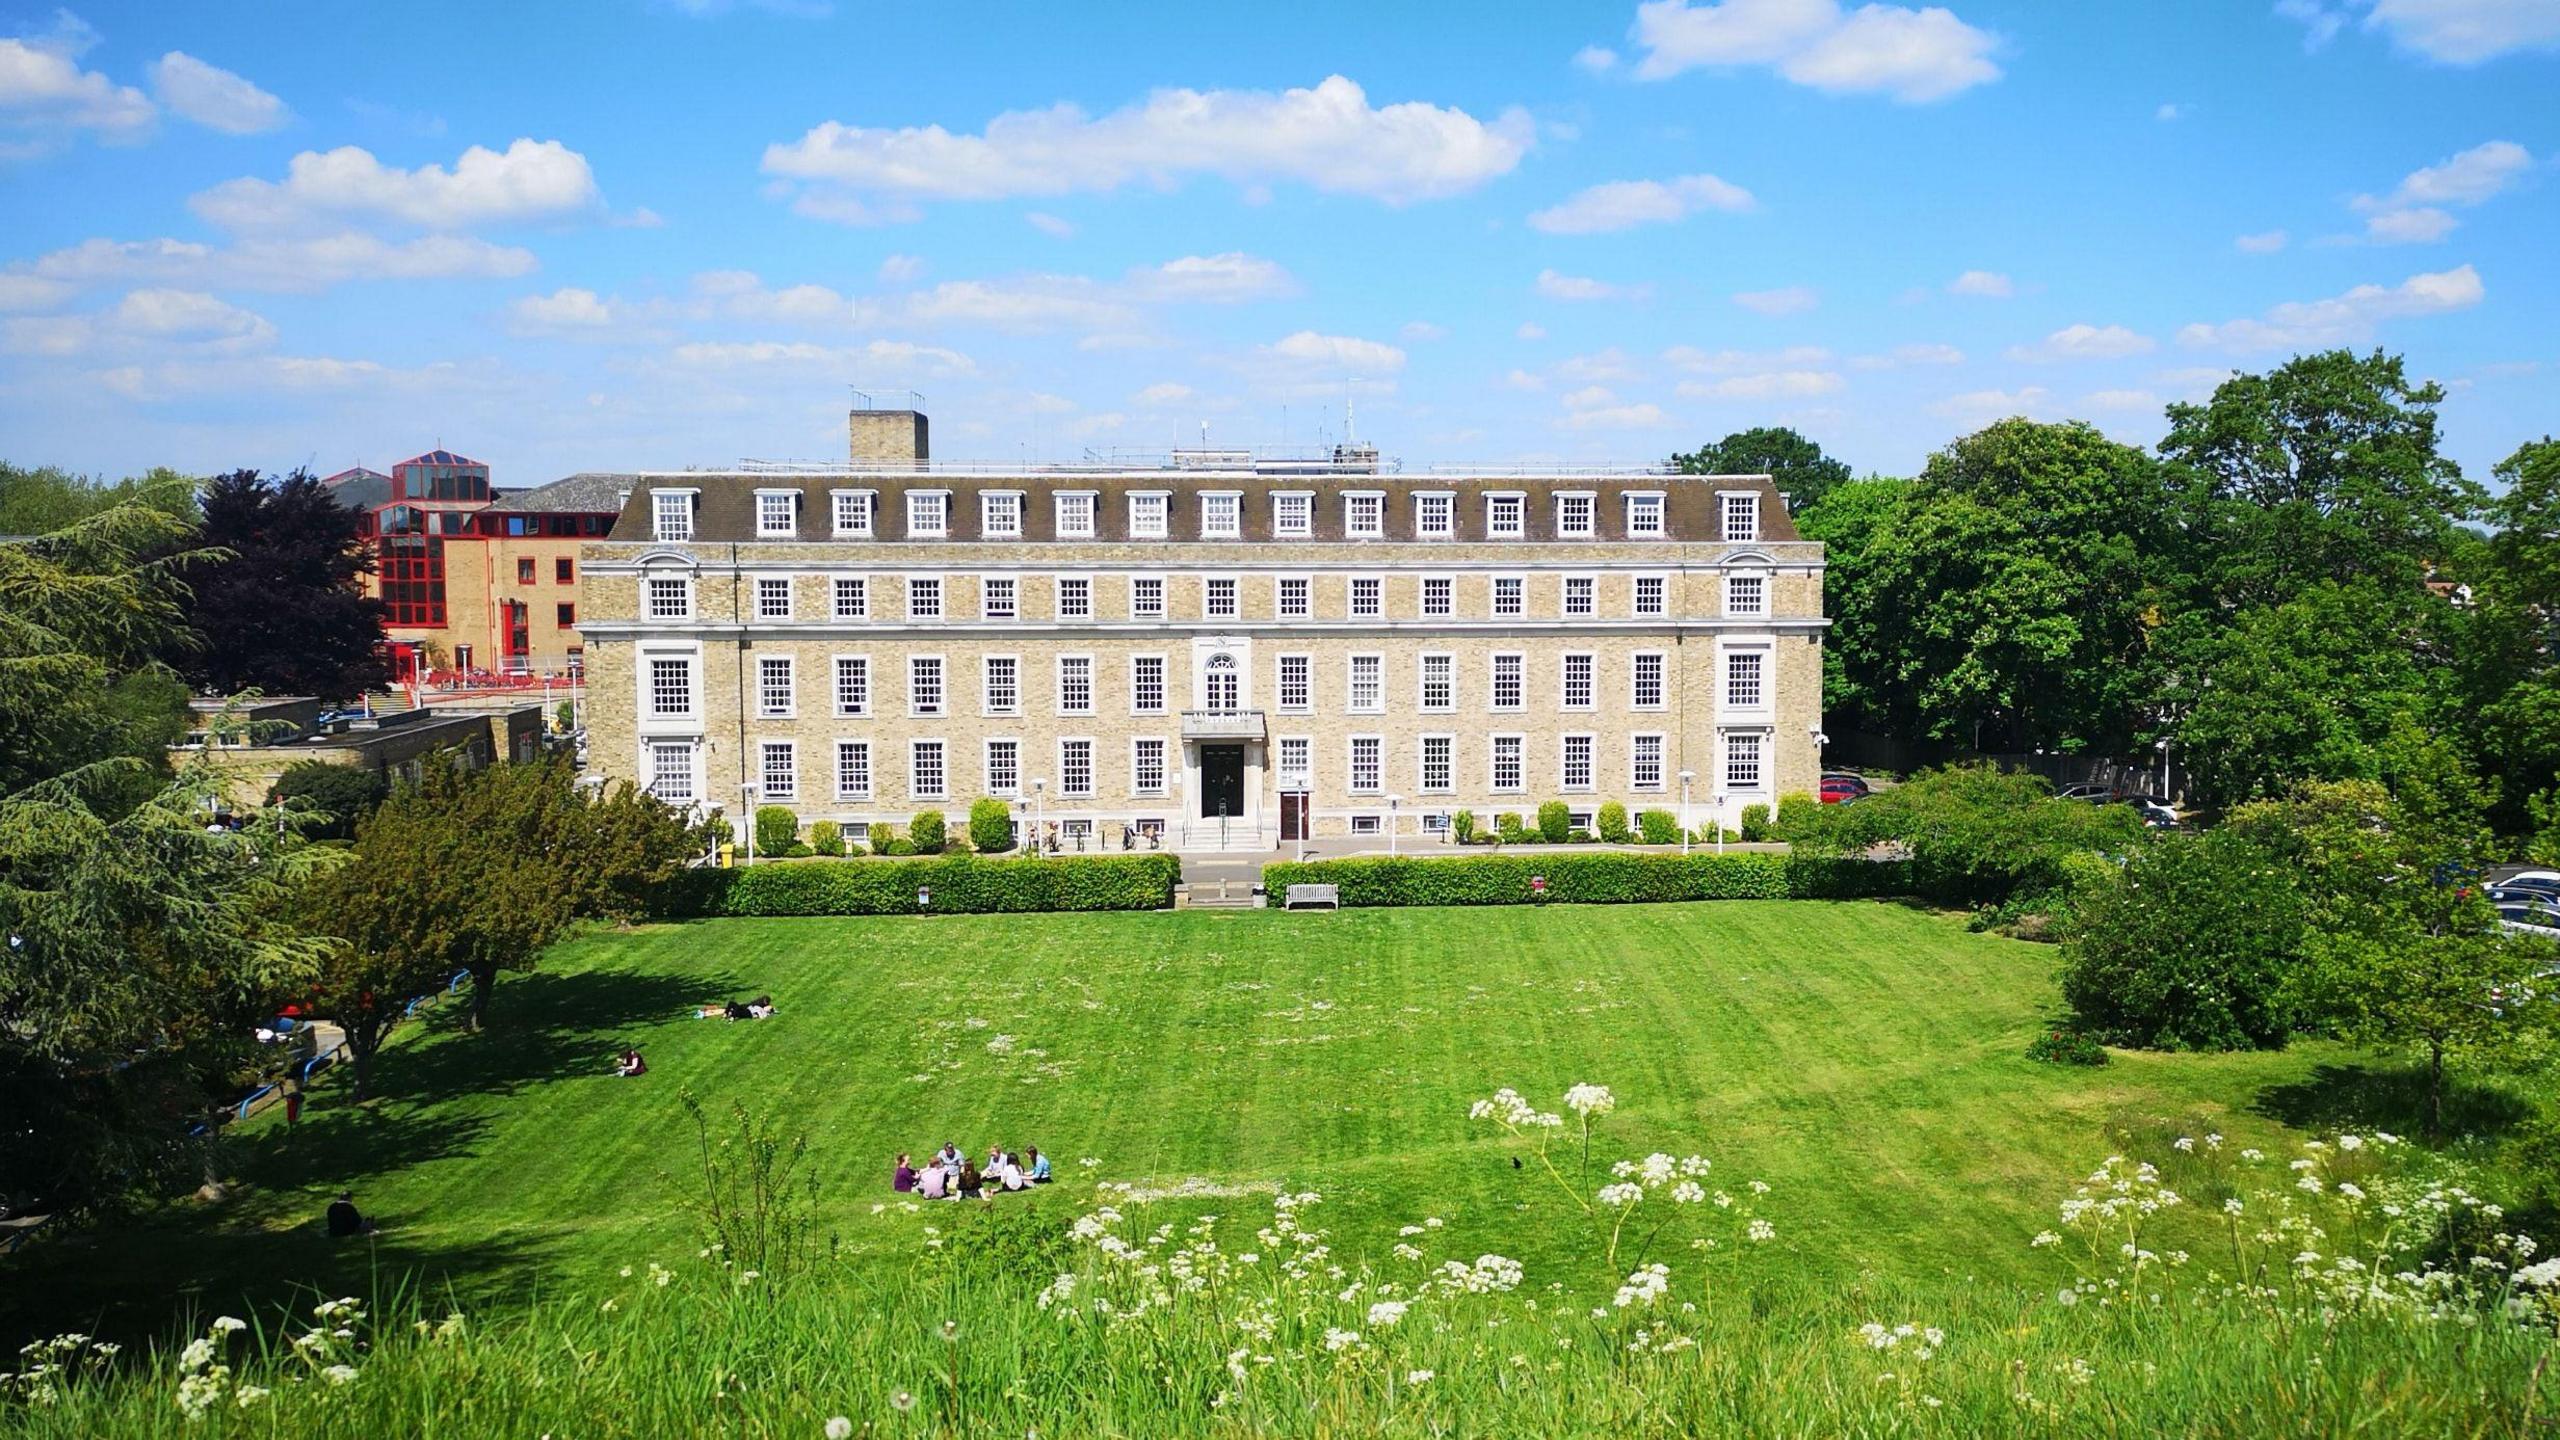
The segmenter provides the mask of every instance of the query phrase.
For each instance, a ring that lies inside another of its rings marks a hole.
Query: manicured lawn
[[[697,1173],[680,1091],[782,1117],[809,1136],[831,1231],[856,1252],[912,1249],[918,1217],[875,1214],[897,1149],[1038,1145],[1068,1175],[1088,1156],[1113,1180],[1316,1188],[1342,1250],[1383,1252],[1401,1223],[1444,1216],[1446,1253],[1500,1250],[1544,1278],[1598,1286],[1584,1247],[1560,1242],[1564,1212],[1468,1103],[1506,1084],[1555,1109],[1569,1083],[1609,1084],[1620,1099],[1599,1154],[1706,1153],[1721,1187],[1766,1179],[1778,1262],[1818,1276],[2039,1278],[2052,1258],[2025,1246],[2070,1183],[2111,1150],[2110,1130],[2164,1123],[2268,1142],[2315,1097],[2331,1047],[2228,1056],[2125,1055],[2096,1071],[2036,1065],[2021,1052],[2054,1005],[2053,949],[1966,933],[1959,919],[1887,903],[1728,902],[1656,907],[717,921],[590,935],[501,986],[486,1035],[457,1034],[452,1006],[407,1033],[383,1060],[377,1105],[345,1105],[343,1079],[322,1088],[294,1134],[265,1117],[235,1143],[244,1193],[219,1211],[190,1204],[26,1256],[0,1320],[11,1331],[64,1322],[156,1330],[177,1303],[230,1307],[245,1289],[363,1285],[367,1270],[420,1273],[472,1297],[691,1252],[684,1202]],[[320,1239],[310,1221],[342,1185],[387,1227],[376,1251]],[[775,1020],[735,1024],[690,1018],[697,1003],[762,992],[780,1002]],[[642,1046],[652,1073],[632,1082],[608,1073],[623,1042]],[[1269,1210],[1258,1197],[1198,1202],[1249,1221]]]

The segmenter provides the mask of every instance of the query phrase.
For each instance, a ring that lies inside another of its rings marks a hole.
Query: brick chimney
[[[855,462],[920,464],[929,460],[929,429],[927,415],[914,409],[877,410],[857,408],[849,413],[849,458]]]

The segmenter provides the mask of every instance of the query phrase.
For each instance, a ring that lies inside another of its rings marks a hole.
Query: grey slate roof
[[[636,476],[615,472],[581,472],[539,487],[503,494],[490,507],[499,512],[597,513],[606,515],[620,511],[624,493],[637,488]]]

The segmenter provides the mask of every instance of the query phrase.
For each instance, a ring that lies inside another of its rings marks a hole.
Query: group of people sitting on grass
[[[991,1191],[1017,1191],[1052,1181],[1051,1162],[1035,1147],[1027,1147],[1021,1157],[992,1145],[983,1166],[967,1158],[955,1144],[948,1143],[930,1158],[921,1172],[912,1166],[908,1153],[898,1154],[893,1174],[893,1190],[902,1194],[916,1194],[925,1199],[987,1199]]]

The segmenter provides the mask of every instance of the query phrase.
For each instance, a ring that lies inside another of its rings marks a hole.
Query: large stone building
[[[1743,807],[1819,785],[1823,550],[1799,537],[1768,478],[1570,470],[1398,473],[1364,449],[1278,462],[1238,452],[1178,452],[1152,465],[939,466],[924,458],[924,420],[911,412],[856,412],[849,465],[635,475],[612,534],[583,555],[590,767],[694,807],[779,804],[852,831],[997,795],[1067,845],[1120,845],[1123,826],[1182,848],[1264,849],[1333,837],[1435,836],[1461,808],[1485,821],[1560,798],[1586,827],[1606,801],[1736,821]]]

